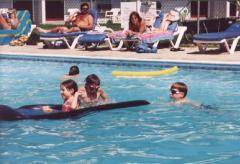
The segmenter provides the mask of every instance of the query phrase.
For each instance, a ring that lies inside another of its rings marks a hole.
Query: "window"
[[[229,16],[236,16],[236,10],[237,6],[236,5],[236,1],[230,1],[230,8],[229,12],[230,10]]]
[[[161,10],[162,6],[160,1],[159,3],[157,0],[156,5],[157,10]]]
[[[111,10],[112,7],[111,4],[97,4],[97,10],[100,12],[98,13],[100,18],[103,18],[105,15],[105,11]]]
[[[64,1],[62,0],[46,0],[46,20],[49,21],[55,21],[64,20]],[[54,8],[54,13],[53,11]]]
[[[200,1],[200,17],[202,17],[207,18],[208,16],[208,1]],[[196,1],[191,1],[191,16],[192,18],[196,18],[198,14],[198,2]]]

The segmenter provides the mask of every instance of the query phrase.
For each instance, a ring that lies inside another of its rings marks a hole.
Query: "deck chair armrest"
[[[186,26],[178,26],[177,29],[173,34],[174,36],[178,35],[182,33],[184,34],[186,32],[187,28]]]

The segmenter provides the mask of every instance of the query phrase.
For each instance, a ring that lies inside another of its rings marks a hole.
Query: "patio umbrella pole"
[[[199,34],[200,30],[200,0],[198,0],[197,3],[197,34]]]

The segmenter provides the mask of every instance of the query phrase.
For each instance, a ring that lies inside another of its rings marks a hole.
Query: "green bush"
[[[108,21],[106,24],[102,24],[100,25],[105,26],[114,30],[115,31],[123,30],[121,28],[121,24],[120,23],[118,24],[113,24],[112,21]]]
[[[40,27],[44,29],[49,29],[59,26],[63,26],[63,25],[49,24],[40,24]]]

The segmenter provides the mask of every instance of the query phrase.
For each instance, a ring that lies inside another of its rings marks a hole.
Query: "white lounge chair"
[[[114,23],[119,23],[120,21],[120,8],[113,8],[109,11],[106,11],[105,14],[105,18],[106,18],[110,20]]]
[[[224,31],[222,32],[208,33],[204,33],[196,35],[193,36],[193,42],[197,44],[200,52],[205,52],[208,46],[208,44],[224,44],[229,54],[233,54],[234,53],[239,40],[240,40],[240,23],[234,23]],[[229,42],[233,43],[230,46]]]
[[[86,33],[90,31],[83,32],[79,31],[80,32],[76,32],[58,33],[40,33],[40,40],[44,41],[44,42],[47,46],[47,47],[51,48],[52,47],[56,47],[56,46],[59,42],[63,42],[69,49],[74,49],[78,43],[79,38],[86,34]],[[97,31],[102,32],[105,30],[110,30],[111,32],[111,29],[104,26],[100,26],[100,25],[96,23],[98,18],[97,11],[92,9],[88,12],[93,16],[94,20],[94,29],[92,30],[99,30]]]
[[[147,43],[153,43],[153,47],[157,47],[160,40],[169,40],[173,50],[178,50],[183,36],[187,29],[187,27],[185,26],[178,26],[177,22],[176,21],[169,24],[167,31],[169,32],[165,33],[153,33],[143,34],[143,37],[139,39],[134,38],[132,41]],[[125,41],[131,41],[131,39],[127,38],[122,38],[119,43],[117,47],[113,47],[112,42],[110,38],[106,38],[107,43],[108,43],[111,50],[120,50],[123,46]],[[154,23],[154,28],[159,28],[163,18],[163,13],[160,13],[159,17],[157,17]],[[177,37],[176,41],[174,43],[174,38]]]
[[[187,27],[183,26],[178,26],[177,22],[176,21],[169,24],[168,28],[168,32],[164,32],[160,33],[156,32],[143,34],[139,37],[126,37],[123,32],[117,33],[119,34],[114,33],[116,36],[116,38],[109,38],[107,34],[103,33],[93,34],[95,33],[85,35],[78,40],[82,43],[90,44],[89,43],[101,44],[100,43],[106,42],[111,50],[120,50],[122,49],[125,42],[130,41],[138,43],[141,43],[154,44],[151,46],[157,48],[159,41],[164,40],[169,40],[171,45],[174,50],[178,50],[179,48],[180,43],[184,34],[187,29]],[[159,27],[162,20],[160,20],[164,18],[160,16],[158,20],[157,18],[154,24],[154,27]],[[118,42],[116,48],[115,45],[114,47],[113,40]],[[174,42],[174,38],[177,37],[175,44]],[[118,34],[121,36],[117,36]]]

